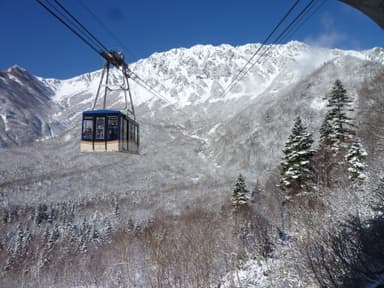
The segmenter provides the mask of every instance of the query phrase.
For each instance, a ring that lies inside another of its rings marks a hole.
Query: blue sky
[[[94,34],[109,48],[125,50],[127,63],[133,62],[141,58],[145,58],[156,52],[160,52],[179,47],[190,47],[197,44],[206,44],[219,45],[224,43],[236,46],[248,43],[261,43],[293,3],[293,0],[143,0],[136,1],[122,0],[60,0],[64,5]],[[17,64],[29,70],[32,74],[48,78],[65,79],[99,69],[103,66],[103,59],[49,14],[35,0],[0,0],[0,28],[1,42],[0,71]],[[301,28],[283,42],[294,40],[303,41],[313,45],[346,49],[368,49],[374,47],[383,47],[384,31],[370,19],[358,11],[336,0],[328,0]],[[116,40],[87,10],[88,7],[120,41]],[[303,0],[300,7],[309,2]]]

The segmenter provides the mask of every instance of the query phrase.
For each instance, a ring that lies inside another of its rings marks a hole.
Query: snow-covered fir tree
[[[340,80],[336,80],[330,92],[326,98],[328,101],[327,106],[328,110],[324,121],[320,131],[320,147],[330,149],[336,154],[341,148],[346,148],[348,142],[350,142],[354,134],[354,126],[352,123],[352,119],[346,113],[353,111],[350,107],[352,102],[347,93]]]
[[[240,174],[238,177],[234,186],[234,188],[232,196],[232,205],[237,208],[247,204],[249,199],[248,194],[249,193],[246,187],[245,181],[243,176]]]
[[[303,124],[301,118],[297,117],[294,122],[293,128],[283,151],[284,154],[281,163],[281,170],[280,187],[284,190],[288,190],[290,195],[294,195],[303,192],[307,192],[311,189],[310,184],[313,180],[314,176],[312,165],[312,159],[314,152],[311,147],[313,142],[312,135],[311,133],[307,132],[307,128]]]
[[[332,120],[331,118],[332,116],[330,112],[331,111],[327,111],[325,118],[320,128],[320,133],[319,146],[320,150],[326,150],[331,149],[332,145],[333,128],[331,124]]]
[[[349,149],[346,155],[345,154],[345,159],[347,163],[348,178],[352,181],[352,183],[360,185],[363,184],[366,179],[364,172],[366,165],[364,161],[368,155],[365,149],[358,139],[351,144]]]

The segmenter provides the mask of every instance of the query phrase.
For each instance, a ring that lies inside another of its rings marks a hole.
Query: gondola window
[[[105,136],[105,117],[97,117],[96,120],[96,139],[101,140],[103,140]]]
[[[93,138],[93,120],[92,118],[90,119],[85,119],[83,122],[83,139],[91,141]]]
[[[118,129],[119,129],[118,120],[118,116],[108,116],[108,140],[117,140],[119,132]]]

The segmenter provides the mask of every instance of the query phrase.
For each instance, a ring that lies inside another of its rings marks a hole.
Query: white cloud
[[[331,48],[337,47],[341,45],[348,40],[348,37],[344,34],[336,32],[325,32],[323,33],[315,36],[311,36],[304,39],[305,42],[311,45],[316,46]]]
[[[338,31],[336,27],[336,22],[334,18],[329,13],[325,13],[320,17],[321,29],[322,31],[316,35],[311,35],[306,37],[303,41],[313,46],[316,46],[330,48],[347,48],[345,47],[357,49],[360,45],[357,40],[352,38],[346,34]]]

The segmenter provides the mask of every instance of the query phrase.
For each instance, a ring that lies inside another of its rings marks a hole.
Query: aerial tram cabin
[[[100,82],[92,109],[82,113],[82,122],[80,152],[125,152],[137,154],[139,153],[140,140],[139,125],[135,120],[135,116],[131,93],[129,88],[128,79],[130,76],[128,67],[124,60],[122,53],[114,51],[105,51],[100,54],[107,60],[102,73]],[[106,110],[106,98],[108,92],[117,90],[109,87],[109,70],[111,65],[121,70],[123,77],[123,82],[118,90],[124,91],[126,106],[121,110]],[[95,109],[102,85],[104,88],[104,94],[103,109],[99,110]],[[128,107],[127,93],[128,91],[130,102],[130,110]]]
[[[91,110],[83,112],[82,123],[81,146],[81,152],[120,152],[139,153],[139,126],[137,122],[129,117],[123,111],[115,110]]]

